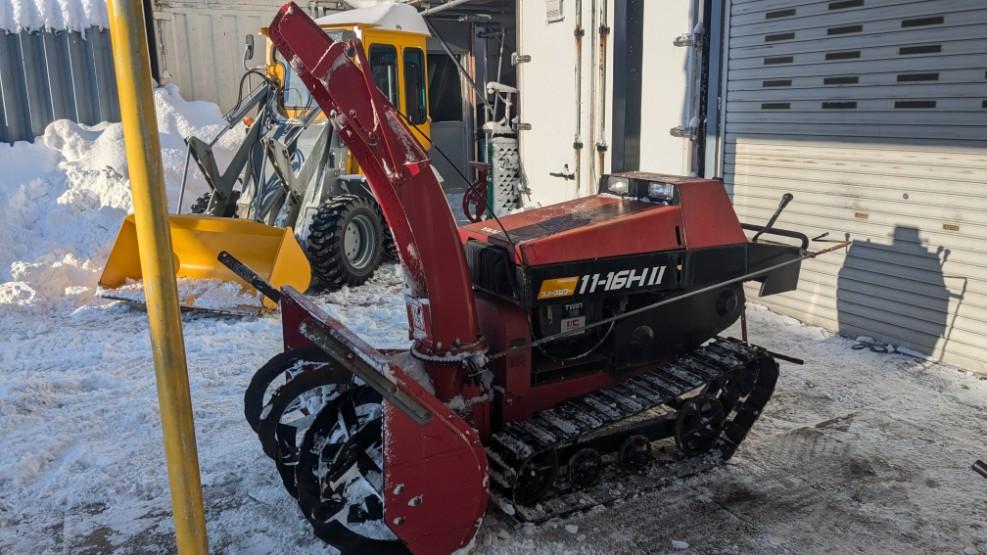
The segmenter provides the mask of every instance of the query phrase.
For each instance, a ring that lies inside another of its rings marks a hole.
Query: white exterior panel
[[[695,26],[692,20],[693,8],[690,1],[677,0],[661,2],[660,8],[654,3],[645,2],[644,17],[644,60],[642,71],[641,139],[640,170],[675,175],[690,175],[693,171],[691,157],[690,143],[688,139],[672,136],[670,130],[676,126],[688,127],[696,108],[690,104],[692,85],[698,76],[693,75],[691,62],[692,48],[673,46],[675,37],[689,32]]]
[[[163,81],[177,84],[185,98],[216,102],[224,111],[236,104],[239,81],[243,73],[242,61],[244,38],[247,34],[255,35],[255,52],[253,60],[247,63],[252,66],[264,65],[265,39],[259,33],[260,28],[269,25],[277,10],[284,2],[277,0],[213,0],[205,2],[154,0],[154,11],[158,57]],[[255,87],[259,80],[253,79],[252,83]]]
[[[520,96],[519,120],[532,128],[519,133],[524,182],[532,192],[523,199],[527,205],[544,205],[596,193],[598,174],[609,172],[613,133],[614,0],[562,0],[562,19],[546,17],[546,1],[517,1],[518,54],[531,57],[530,61],[517,65]],[[645,1],[643,9],[643,47],[641,95],[640,170],[677,175],[689,174],[693,171],[688,139],[674,137],[669,133],[673,127],[688,126],[694,108],[688,104],[692,82],[697,80],[690,67],[690,48],[673,46],[674,37],[690,32],[694,25],[695,4],[689,0],[669,0],[660,2]],[[605,23],[605,52],[600,56],[600,24]],[[585,32],[578,43],[575,32],[580,25]],[[578,158],[573,145],[577,140],[582,143]],[[600,75],[601,59],[605,75]]]
[[[551,204],[579,196],[576,180],[550,174],[586,175],[588,170],[589,136],[587,127],[590,98],[588,80],[592,68],[590,52],[593,34],[590,30],[590,0],[582,1],[582,25],[587,31],[578,50],[574,33],[577,26],[577,1],[563,0],[562,5],[562,20],[549,22],[546,13],[546,3],[539,1],[517,1],[517,54],[532,57],[530,62],[520,63],[517,67],[518,87],[520,91],[518,114],[521,122],[531,126],[530,130],[520,131],[519,140],[523,182],[531,191],[531,195],[523,200],[528,206]],[[580,126],[584,144],[582,162],[576,167],[573,143],[577,136],[577,122]],[[580,49],[582,62],[581,99],[577,107],[576,84],[577,80],[576,59]]]

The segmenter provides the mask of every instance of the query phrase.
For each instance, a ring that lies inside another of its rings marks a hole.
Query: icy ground
[[[987,459],[987,381],[969,373],[900,355],[852,350],[853,342],[754,307],[751,312],[752,340],[773,350],[806,359],[806,366],[784,364],[777,392],[736,457],[725,468],[564,521],[520,528],[500,513],[491,512],[477,540],[476,553],[767,553],[771,554],[918,553],[987,554],[987,482],[968,469],[976,458]],[[0,145],[0,554],[69,553],[172,553],[175,549],[154,379],[144,311],[93,296],[99,272],[130,199],[119,125],[82,126],[60,120],[33,144]],[[280,349],[280,324],[276,314],[259,318],[220,318],[186,314],[185,331],[211,549],[217,553],[326,553],[331,551],[314,538],[242,416],[242,394],[254,370]],[[388,265],[367,285],[319,297],[318,302],[377,347],[402,348],[408,344],[399,270]],[[181,138],[191,133],[208,138],[222,125],[215,105],[184,101],[172,87],[155,90],[168,190],[174,198],[185,153]]]

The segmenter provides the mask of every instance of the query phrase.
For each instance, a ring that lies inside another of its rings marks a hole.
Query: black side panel
[[[707,340],[733,324],[739,316],[744,303],[744,293],[742,284],[732,284],[708,292],[683,299],[656,310],[648,311],[618,321],[613,331],[614,345],[613,353],[615,370],[636,366],[694,349]],[[641,295],[634,298],[629,309],[655,302],[659,297],[648,295]]]
[[[686,251],[685,276],[684,283],[686,287],[695,288],[734,278],[799,257],[802,253],[798,247],[774,243],[762,242]],[[753,280],[761,283],[760,297],[793,290],[797,287],[800,268],[800,263],[794,263],[772,271],[767,275]]]
[[[675,290],[684,287],[681,274],[677,269],[683,259],[683,251],[666,251],[640,255],[630,255],[611,258],[529,267],[526,276],[528,284],[521,292],[521,305],[528,307],[545,302],[596,300],[607,297],[615,297],[648,292]],[[545,281],[570,278],[568,293],[537,299]]]
[[[787,245],[767,243],[748,243],[748,271],[753,272],[759,269],[769,267],[799,257],[802,252],[796,247]],[[757,279],[762,285],[758,296],[765,296],[795,290],[798,284],[801,263],[794,263],[774,270],[764,277]]]
[[[690,287],[697,287],[714,283],[743,275],[747,272],[747,250],[745,244],[686,251],[685,271],[686,275],[685,283]]]
[[[640,166],[640,152],[642,81],[643,21],[644,0],[616,0],[614,7],[614,32],[613,105],[612,172],[639,170]]]
[[[516,279],[514,266],[506,249],[496,246],[490,246],[474,241],[469,241],[464,248],[472,281],[476,287],[503,297],[516,300],[514,283]]]

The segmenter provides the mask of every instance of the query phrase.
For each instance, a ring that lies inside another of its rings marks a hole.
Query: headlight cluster
[[[675,203],[675,186],[671,183],[659,181],[653,181],[646,179],[639,179],[626,175],[607,175],[602,178],[600,192],[622,196],[655,203],[671,204]]]

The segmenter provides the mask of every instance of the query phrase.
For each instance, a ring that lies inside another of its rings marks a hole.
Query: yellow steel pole
[[[160,409],[176,531],[178,552],[182,554],[206,554],[208,550],[194,426],[183,336],[173,262],[156,114],[153,98],[147,41],[141,0],[108,0],[108,10],[113,54],[132,194]]]

